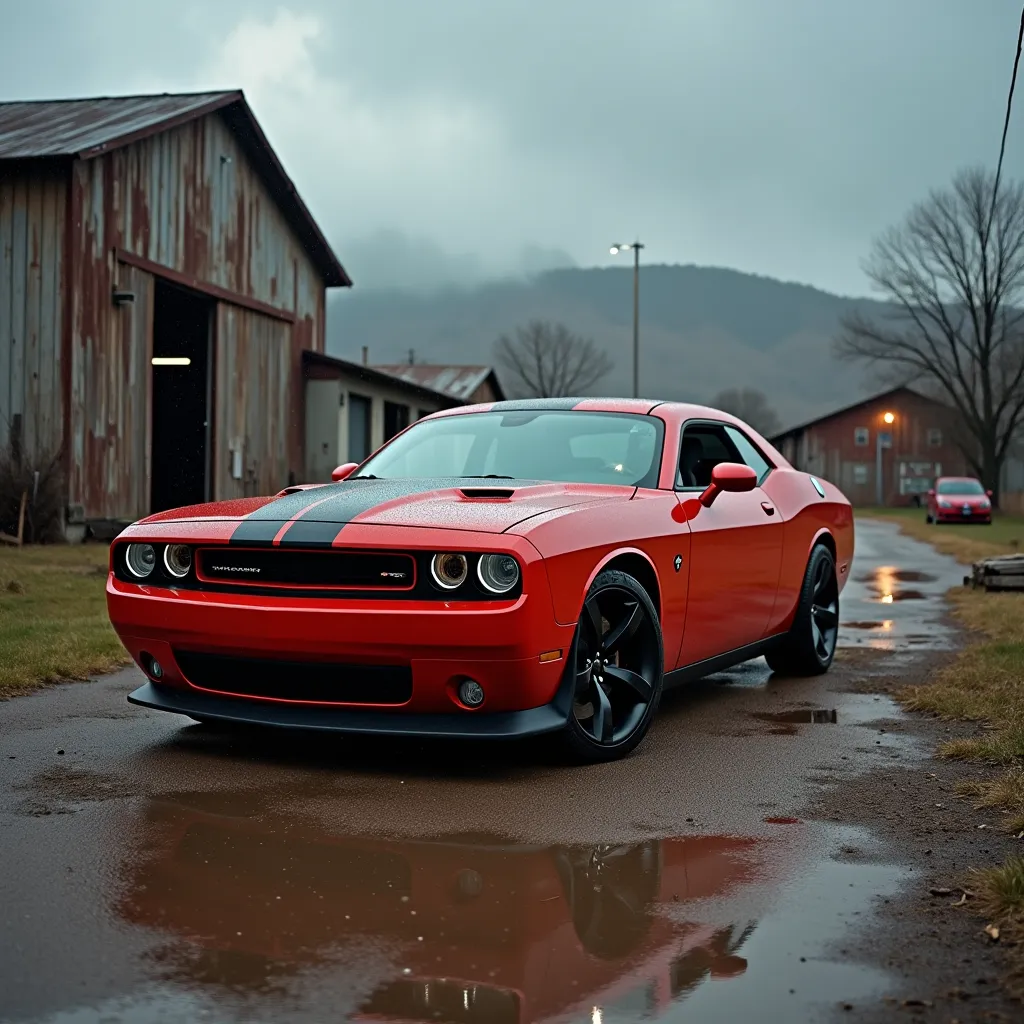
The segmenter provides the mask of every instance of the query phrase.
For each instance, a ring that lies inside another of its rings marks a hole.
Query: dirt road
[[[914,675],[955,646],[940,595],[962,578],[962,569],[883,523],[858,527],[858,553],[842,607],[841,655],[828,678],[809,681],[775,680],[761,660],[670,696],[641,752],[621,763],[577,769],[554,764],[534,747],[492,748],[220,734],[183,719],[130,707],[123,698],[140,680],[134,670],[0,704],[0,1021],[440,1020],[461,1022],[818,1020],[920,1012],[944,1020],[1009,1009],[988,979],[956,1013],[937,1003],[939,989],[975,985],[980,967],[938,934],[918,904],[938,857],[907,842],[924,836],[922,820],[899,820],[901,807],[932,802],[941,769],[929,760],[934,726],[911,723],[870,679]],[[899,955],[913,934],[923,961]],[[977,929],[961,911],[950,911],[966,934]],[[951,857],[958,841],[952,833],[942,842]]]

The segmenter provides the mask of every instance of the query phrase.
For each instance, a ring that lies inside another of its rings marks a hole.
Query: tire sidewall
[[[565,735],[574,754],[589,761],[612,760],[625,756],[637,746],[647,733],[659,707],[664,681],[664,647],[661,626],[657,612],[647,591],[635,578],[624,572],[616,570],[605,570],[598,574],[587,593],[584,603],[602,590],[612,588],[629,591],[644,608],[654,626],[657,646],[656,656],[658,665],[653,694],[643,718],[630,736],[616,744],[599,744],[588,735],[576,719],[574,711],[574,701],[570,702]],[[575,676],[580,625],[579,620],[566,671],[571,677]]]
[[[817,543],[813,549],[807,567],[801,599],[800,619],[809,645],[809,652],[817,662],[822,672],[827,671],[833,661],[838,644],[838,636],[830,651],[827,659],[822,659],[814,646],[811,625],[811,614],[814,596],[813,591],[817,568],[821,561],[827,561],[838,591],[838,583],[835,560],[827,545]],[[839,609],[838,592],[836,602],[838,617]]]

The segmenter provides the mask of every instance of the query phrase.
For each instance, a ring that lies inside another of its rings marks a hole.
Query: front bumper
[[[225,697],[195,690],[146,683],[127,696],[130,704],[202,719],[247,725],[366,735],[400,735],[418,738],[460,739],[518,739],[557,731],[564,726],[568,715],[568,701],[554,700],[551,704],[520,711],[500,712],[463,712],[430,714],[302,705],[283,702],[267,702]]]
[[[484,605],[479,602],[368,601],[224,595],[123,583],[110,574],[107,586],[108,612],[125,647],[146,673],[152,658],[160,663],[159,693],[182,694],[199,701],[229,701],[223,708],[262,705],[256,717],[306,721],[300,712],[348,712],[361,716],[380,716],[394,722],[393,731],[405,731],[397,719],[416,714],[443,715],[479,720],[501,713],[525,711],[550,704],[559,688],[572,643],[575,626],[556,623],[548,590],[542,586],[515,600]],[[205,680],[201,687],[188,679],[176,657],[175,650],[278,661],[400,667],[412,673],[411,697],[402,704],[375,703],[372,694],[353,704],[329,699],[289,700],[286,679],[275,696],[241,696],[235,679],[221,691]],[[455,697],[459,680],[469,677],[482,684],[486,697],[481,708],[466,710]],[[553,660],[540,661],[548,652],[560,652]],[[474,734],[488,729],[483,724],[471,727]]]
[[[942,523],[955,523],[953,522],[991,524],[991,510],[973,510],[965,515],[960,508],[950,509],[941,509],[937,509],[936,521]]]

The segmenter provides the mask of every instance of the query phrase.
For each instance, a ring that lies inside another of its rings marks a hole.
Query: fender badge
[[[677,554],[674,560],[674,570],[679,573],[683,560],[681,555]]]
[[[811,475],[810,480],[813,486],[821,498],[825,498],[826,496],[824,488],[817,478]]]

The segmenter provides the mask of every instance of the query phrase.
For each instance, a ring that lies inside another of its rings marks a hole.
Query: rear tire
[[[663,640],[657,613],[647,592],[637,580],[623,572],[610,570],[599,573],[587,594],[577,628],[572,657],[566,667],[573,695],[568,718],[562,734],[563,746],[574,760],[586,762],[611,761],[625,756],[639,744],[648,731],[660,701],[663,683]]]
[[[780,642],[765,654],[767,663],[774,673],[792,676],[807,676],[821,674],[829,670],[835,652],[839,622],[839,597],[834,557],[824,544],[818,544],[812,550],[805,573],[796,614],[790,630]]]

